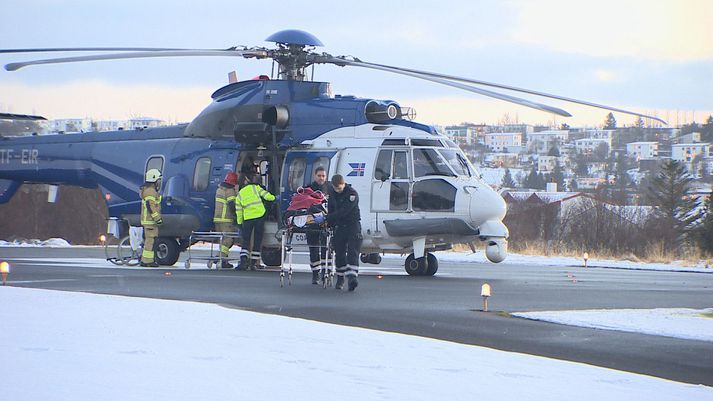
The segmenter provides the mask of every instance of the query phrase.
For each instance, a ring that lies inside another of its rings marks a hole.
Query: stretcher
[[[310,224],[302,227],[291,225],[282,230],[281,237],[280,278],[280,287],[284,287],[286,279],[288,285],[292,285],[293,261],[293,253],[296,249],[309,251],[312,246],[307,243],[306,237],[307,233],[318,233],[320,236],[318,247],[321,255],[321,248],[326,246],[326,265],[320,267],[320,281],[323,288],[331,287],[334,283],[335,267],[333,244],[333,230],[325,225]],[[295,241],[298,237],[304,236],[304,241],[301,240]],[[322,245],[321,236],[325,237],[324,245]]]
[[[240,236],[240,232],[219,232],[213,231],[203,232],[193,231],[189,238],[188,257],[184,264],[185,269],[190,269],[191,265],[196,261],[205,261],[208,269],[215,268],[219,270],[224,261],[227,262],[240,260],[239,253],[236,253],[237,257],[232,257],[224,258],[220,251],[220,245],[224,238],[233,238],[236,244]],[[197,242],[210,243],[209,256],[196,255],[191,248]]]

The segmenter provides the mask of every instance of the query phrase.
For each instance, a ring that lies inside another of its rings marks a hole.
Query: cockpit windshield
[[[462,176],[471,177],[475,175],[469,164],[463,155],[459,152],[455,150],[450,150],[440,149],[439,151],[444,158],[448,163],[453,170],[458,176]]]
[[[416,178],[427,176],[455,176],[448,166],[448,164],[435,149],[425,148],[415,148],[413,151],[414,174]]]

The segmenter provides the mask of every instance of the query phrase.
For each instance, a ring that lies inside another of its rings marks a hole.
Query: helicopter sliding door
[[[332,151],[292,151],[287,153],[282,172],[282,179],[280,188],[281,196],[280,206],[283,211],[287,210],[292,195],[297,192],[297,188],[309,186],[313,179],[314,170],[319,167],[323,167],[327,172],[328,180],[330,176],[330,170],[331,160],[336,152]]]
[[[374,171],[374,176],[372,181],[371,202],[371,212],[405,212],[410,210],[409,197],[411,185],[409,171],[409,152],[405,149],[381,149],[378,153]]]

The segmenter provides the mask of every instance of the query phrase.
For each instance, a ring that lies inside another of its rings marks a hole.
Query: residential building
[[[626,150],[627,156],[634,158],[638,161],[644,159],[642,160],[654,159],[658,158],[659,142],[631,142],[626,145]]]
[[[689,163],[693,161],[699,155],[701,158],[713,156],[711,152],[713,149],[709,143],[683,143],[681,144],[674,144],[671,148],[671,159],[682,162]]]
[[[521,148],[522,144],[522,134],[518,132],[511,132],[507,133],[495,133],[485,134],[484,137],[485,144],[492,152],[512,152],[516,148]]]
[[[546,154],[552,147],[558,147],[568,141],[569,130],[547,130],[546,131],[534,132],[528,134],[527,143],[527,147],[528,151],[540,154]]]
[[[611,150],[611,139],[599,138],[585,138],[583,139],[579,139],[575,141],[575,147],[578,153],[591,154],[598,148],[603,144],[607,144],[607,152],[606,156],[608,156]]]

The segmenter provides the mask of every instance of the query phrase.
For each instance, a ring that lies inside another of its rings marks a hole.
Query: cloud
[[[539,45],[560,51],[600,56],[626,56],[654,59],[683,61],[713,59],[713,23],[713,9],[709,0],[662,0],[654,1],[632,0],[602,0],[594,2],[563,0],[543,0],[535,2],[516,1],[508,3],[517,17],[512,36],[517,41]]]

